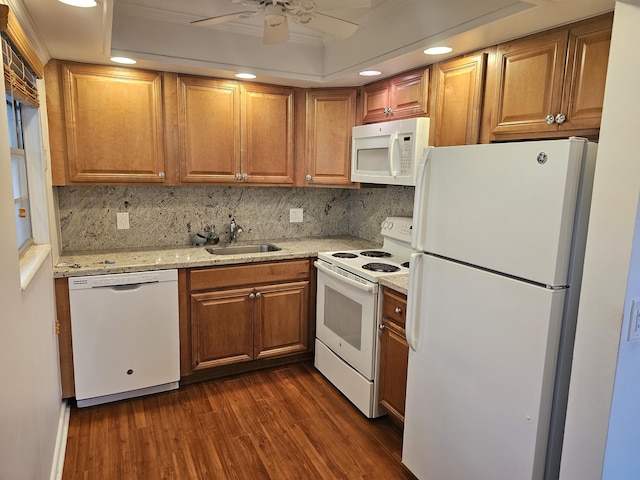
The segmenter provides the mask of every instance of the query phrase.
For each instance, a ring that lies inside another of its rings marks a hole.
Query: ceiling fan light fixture
[[[269,27],[277,27],[283,24],[285,17],[284,10],[281,6],[272,4],[265,7],[265,24]]]

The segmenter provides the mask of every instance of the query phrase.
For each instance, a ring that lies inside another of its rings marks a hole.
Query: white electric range
[[[383,245],[378,249],[320,252],[315,263],[317,270],[317,294],[315,367],[370,419],[386,413],[378,407],[376,381],[379,364],[379,339],[378,330],[381,319],[381,297],[379,293],[379,279],[384,276],[408,274],[411,249],[412,217],[388,217],[382,224],[381,233],[384,239]]]

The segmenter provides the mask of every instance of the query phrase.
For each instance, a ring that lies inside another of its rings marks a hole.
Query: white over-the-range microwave
[[[419,162],[424,150],[428,146],[429,130],[429,117],[419,117],[409,119],[392,121],[353,127],[352,142],[351,181],[367,183],[415,186],[418,166]]]

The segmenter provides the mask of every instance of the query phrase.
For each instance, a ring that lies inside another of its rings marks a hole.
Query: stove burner
[[[331,255],[333,256],[333,257],[345,259],[350,259],[357,258],[357,255],[352,253],[342,252],[338,252]]]
[[[369,257],[383,258],[387,258],[392,256],[390,253],[383,251],[369,250],[371,251],[364,251],[360,253],[362,256]]]
[[[363,269],[377,272],[390,273],[399,271],[400,269],[399,267],[385,263],[368,263],[362,266]]]
[[[405,268],[409,268],[410,266],[410,262],[408,261],[401,264],[401,266]]]

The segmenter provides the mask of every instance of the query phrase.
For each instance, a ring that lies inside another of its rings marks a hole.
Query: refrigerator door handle
[[[420,310],[421,288],[420,281],[423,277],[424,261],[424,254],[420,253],[412,253],[410,261],[409,284],[407,304],[407,311],[405,335],[408,344],[413,351],[417,351],[418,343],[418,319]]]
[[[429,176],[430,172],[429,165],[431,147],[426,147],[423,152],[418,168],[415,190],[413,222],[412,249],[424,252],[425,248],[427,201]]]

